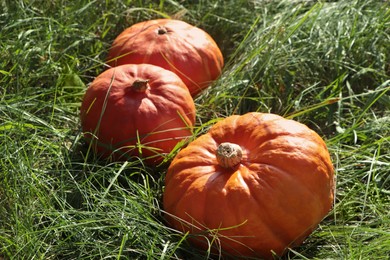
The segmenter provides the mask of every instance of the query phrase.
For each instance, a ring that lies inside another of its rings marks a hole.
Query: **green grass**
[[[288,252],[284,259],[388,259],[390,251],[390,6],[388,1],[373,0],[305,1],[133,1],[117,0],[95,1],[26,1],[17,0],[0,2],[0,132],[0,258],[15,259],[205,259],[208,253],[197,251],[188,244],[185,235],[170,229],[164,222],[161,201],[167,163],[154,170],[138,161],[117,163],[100,161],[89,152],[82,137],[78,115],[81,99],[87,86],[104,68],[104,59],[111,42],[120,31],[138,21],[162,17],[177,17],[205,29],[215,38],[223,52],[226,63],[223,74],[215,84],[195,100],[198,110],[197,125],[194,138],[207,130],[217,118],[253,111],[276,113],[305,123],[322,136],[328,144],[337,174],[335,208],[303,245]]]

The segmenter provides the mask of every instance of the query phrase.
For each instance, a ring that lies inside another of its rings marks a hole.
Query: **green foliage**
[[[120,31],[136,22],[148,19],[167,17],[182,19],[204,29],[212,35],[222,49],[226,62],[222,77],[196,99],[198,115],[194,138],[204,132],[221,117],[255,111],[276,113],[305,123],[324,137],[332,155],[337,175],[335,208],[303,245],[288,252],[286,259],[386,259],[390,253],[390,59],[390,7],[388,1],[371,0],[307,1],[286,0],[280,1],[203,0],[197,1],[134,1],[130,0],[78,1],[53,0],[49,1],[5,0],[0,6],[0,259],[87,259],[91,258],[158,259],[207,258],[207,252],[199,252],[187,243],[185,235],[166,227],[161,202],[166,164],[153,169],[143,165],[141,160],[122,163],[112,163],[95,158],[82,138],[79,119],[80,102],[87,86],[105,67],[104,60],[111,42]]]

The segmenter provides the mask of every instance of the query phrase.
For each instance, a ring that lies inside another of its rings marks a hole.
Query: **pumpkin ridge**
[[[186,72],[181,70],[178,65],[182,63],[187,63],[190,59],[192,63],[195,61],[203,67],[205,66],[204,59],[205,55],[207,57],[204,53],[200,54],[198,50],[186,39],[181,39],[177,37],[177,33],[170,35],[172,36],[167,38],[172,48],[177,49],[176,53],[180,53],[180,55],[176,55],[181,59],[169,59],[169,52],[159,51],[163,58],[176,74],[179,74],[181,78],[185,78],[186,81],[190,82],[195,85],[199,88],[201,88],[199,82],[197,82],[191,78],[191,74],[188,74],[191,72],[192,68]],[[202,69],[202,79],[204,76],[205,69]],[[196,57],[192,56],[196,53]],[[187,56],[190,54],[191,57]],[[208,71],[208,75],[210,74]]]
[[[199,141],[206,142],[212,139],[207,135],[202,135],[196,140],[190,143],[188,146],[181,150],[179,154],[174,158],[174,169],[180,173],[183,169],[192,169],[192,175],[200,173],[208,174],[206,173],[209,172],[202,169],[207,168],[212,168],[213,171],[215,171],[216,164],[215,159],[212,158],[213,153],[199,143]],[[166,175],[168,179],[172,177],[170,173],[173,167],[170,167]],[[186,158],[191,158],[195,157],[197,158],[194,160],[189,160]]]
[[[211,176],[209,175],[214,175],[214,173],[207,173],[202,176],[193,180],[188,184],[186,189],[182,189],[185,190],[173,205],[172,203],[170,208],[176,209],[177,207],[184,210],[179,212],[174,209],[176,215],[183,215],[182,220],[193,224],[188,228],[191,230],[195,228],[200,233],[205,230],[208,225],[206,219],[193,216],[190,213],[187,209],[191,209],[195,204],[196,206],[198,215],[200,216],[205,215],[207,196],[207,191],[205,195],[204,193],[206,189],[205,188],[199,189],[199,185],[194,181],[196,179],[198,183],[200,177],[201,178],[204,179],[205,185],[206,186]],[[187,205],[184,200],[189,200],[184,194],[191,194],[197,198],[195,201],[192,201],[193,205]],[[185,207],[180,205],[184,203]],[[193,220],[197,221],[195,224]],[[202,207],[198,205],[204,205]]]
[[[254,200],[257,203],[253,203],[259,210],[251,209],[255,212],[259,212],[258,215],[257,221],[261,221],[262,225],[262,229],[267,229],[267,234],[266,238],[270,241],[269,236],[271,236],[278,241],[280,246],[283,247],[287,244],[287,240],[278,229],[275,229],[275,225],[271,225],[274,224],[266,219],[272,219],[272,218],[265,208],[267,208],[263,200],[259,200],[258,196],[256,192],[252,192],[253,188],[253,183],[259,183],[259,179],[253,178],[253,175],[244,174],[246,176],[242,176],[243,180],[247,186],[247,189],[249,193],[249,198]],[[268,186],[270,185],[260,178],[260,180],[264,182]],[[239,213],[235,208],[232,212]],[[252,177],[252,179],[247,179]],[[256,237],[252,238],[255,239]],[[252,223],[247,223],[250,224]]]
[[[249,232],[242,232],[241,233],[242,229],[246,229],[246,225],[251,225],[250,219],[242,219],[242,212],[238,211],[234,204],[227,203],[226,207],[231,208],[227,211],[234,213],[228,217],[230,224],[226,223],[222,223],[218,226],[208,224],[208,221],[205,221],[205,226],[208,228],[204,230],[208,232],[211,230],[214,234],[213,230],[220,229],[218,232],[218,238],[221,239],[228,240],[230,244],[233,244],[231,248],[234,249],[238,245],[245,248],[247,250],[254,251],[250,246],[253,242],[249,242],[248,244],[242,243],[248,239],[252,241],[257,238],[255,233],[255,237],[249,237],[244,234]],[[281,238],[282,235],[278,234],[275,230],[271,229],[269,223],[265,222],[263,218],[261,218],[262,223],[262,227],[268,230],[267,235],[267,240],[269,240],[268,236],[272,236],[279,244],[280,248],[283,248],[287,244],[285,239]],[[227,178],[224,188],[225,189],[232,177],[233,178],[239,178],[239,176],[242,176],[243,180],[247,186],[249,186],[245,180],[245,177],[241,173],[239,169],[232,172],[231,177]],[[209,216],[215,219],[215,215],[207,213],[207,202],[204,205],[204,216]],[[251,193],[249,188],[242,190],[249,191],[249,195],[246,191],[245,193],[245,197],[254,198]],[[205,188],[208,195],[213,190]],[[262,255],[261,252],[257,252],[257,256]],[[206,194],[206,201],[209,200]],[[215,178],[222,177],[220,175]],[[227,195],[231,192],[227,191]],[[227,198],[220,200],[228,200]],[[229,248],[225,248],[229,251]],[[223,217],[220,218],[223,220]],[[204,218],[207,220],[208,218]],[[235,227],[239,227],[238,229]],[[233,218],[234,215],[234,221]]]
[[[285,236],[284,238],[284,232],[278,232],[283,230],[284,229],[276,228],[275,227],[271,221],[267,221],[264,219],[271,218],[273,217],[269,215],[268,213],[266,218],[262,214],[261,220],[262,226],[262,230],[264,230],[266,235],[261,237],[265,237],[267,241],[272,241],[267,243],[272,244],[272,246],[271,250],[275,251],[275,253],[279,255],[283,254],[283,251],[280,251],[280,249],[284,249],[285,251],[285,247],[291,244],[289,238],[288,240]],[[261,206],[266,205],[263,203],[259,203],[260,202],[256,196],[252,196],[255,201],[261,205]],[[265,256],[262,251],[260,253],[264,258]],[[271,253],[272,252],[267,252],[267,254]],[[261,211],[264,212],[264,210]]]
[[[171,185],[172,181],[174,184],[177,183],[186,184],[180,189],[181,193],[180,196],[176,196],[180,200],[184,198],[183,194],[187,193],[190,188],[197,191],[199,190],[193,187],[191,188],[191,185],[193,185],[194,181],[198,179],[199,178],[210,178],[206,176],[214,173],[214,167],[211,167],[210,171],[201,171],[202,173],[200,176],[195,168],[200,167],[205,168],[202,166],[196,166],[188,167],[187,165],[183,168],[188,168],[188,170],[187,171],[183,171],[182,167],[179,167],[179,169],[175,169],[169,168],[165,178],[165,186],[167,187]],[[180,164],[178,163],[174,165],[180,166]],[[176,158],[173,160],[177,160]]]
[[[166,106],[169,101],[170,105],[169,103],[170,106],[175,106],[179,109],[176,110],[181,110],[182,105],[187,104],[188,104],[187,100],[181,99],[183,100],[177,100],[177,96],[173,94],[177,94],[177,92],[186,92],[189,90],[185,89],[178,89],[176,88],[174,93],[173,91],[168,93],[165,89],[162,95],[160,90],[152,90],[149,94],[149,98],[155,101],[159,100],[156,102],[156,106],[162,108],[163,110],[164,106]],[[192,114],[190,110],[189,113],[185,113],[183,114],[189,116],[190,113]],[[194,115],[190,117],[194,118],[193,119],[193,124],[195,120],[195,115]],[[187,112],[188,111],[183,111],[183,112]]]
[[[203,204],[203,209],[204,215],[203,222],[205,228],[206,226],[206,231],[224,227],[224,225],[221,221],[217,226],[209,221],[215,218],[214,212],[209,212],[210,210],[214,211],[216,209],[207,205],[211,202],[214,202],[216,198],[218,199],[221,195],[226,198],[226,184],[229,178],[222,172],[216,170],[215,172],[210,175],[207,179],[204,190],[205,194],[205,198],[207,202]],[[223,183],[222,185],[218,185],[218,191],[216,188],[217,183]],[[217,205],[220,207],[225,205]],[[219,215],[221,212],[216,213]],[[207,217],[211,215],[211,218]],[[223,221],[223,219],[220,220]]]
[[[115,39],[112,45],[109,50],[109,52],[107,58],[107,63],[113,63],[111,62],[117,63],[117,59],[123,56],[133,53],[133,51],[129,52],[123,52],[123,51],[129,43],[132,40],[136,39],[146,31],[150,27],[154,25],[150,25],[145,28],[142,28],[138,30],[138,27],[130,28],[130,27],[126,29],[119,35],[117,39]],[[111,55],[111,53],[115,48],[115,53],[121,53],[120,57],[113,55]],[[129,33],[133,32],[138,31],[138,33],[131,34]],[[132,46],[134,44],[134,40],[130,45]],[[122,43],[118,47],[118,42]],[[130,37],[126,37],[130,34],[132,36]]]
[[[232,212],[234,216],[234,221],[231,222],[235,223],[229,227],[224,227],[229,229],[228,233],[229,232],[230,232],[234,233],[233,237],[238,237],[238,239],[236,239],[237,244],[238,243],[240,239],[239,238],[241,235],[239,231],[233,229],[237,226],[242,226],[244,227],[247,223],[248,219],[242,219],[242,215],[241,217],[242,212],[238,211],[234,203],[228,203],[228,207],[230,208],[230,212]],[[239,194],[245,193],[241,196],[250,198],[251,196],[250,190],[248,189],[248,185],[245,180],[245,178],[241,172],[242,166],[241,167],[239,166],[237,170],[233,172],[231,176],[228,180],[227,184],[231,181],[232,177],[234,179],[233,182],[238,182],[242,186],[244,186],[244,189],[240,189]],[[235,180],[240,179],[239,182]],[[228,185],[231,186],[233,185]],[[228,194],[230,193],[229,191]]]
[[[262,166],[272,167],[272,172],[278,172],[278,174],[282,174],[284,175],[283,179],[287,177],[289,179],[289,183],[293,182],[294,183],[299,184],[299,180],[297,180],[286,171],[277,167],[273,165],[266,164],[262,164]],[[272,225],[269,226],[278,227],[277,229],[279,234],[283,234],[282,237],[291,237],[284,232],[289,229],[283,228],[283,225],[279,225],[280,220],[276,219],[276,221],[279,223],[275,225],[270,224]],[[305,185],[300,185],[300,190],[305,189],[302,193],[303,194],[313,194],[313,192]],[[260,201],[262,201],[257,198],[258,194],[256,193],[252,193],[254,198],[256,199],[258,203],[263,205],[262,208],[266,208],[267,204],[265,203],[260,203]],[[315,205],[321,205],[320,201],[318,196],[313,197],[313,196],[309,197],[314,200],[315,200]],[[321,210],[317,210],[316,214],[316,219],[318,219],[319,211],[322,211],[319,213],[323,213],[321,208]],[[316,222],[321,222],[319,221],[321,220],[317,221],[308,228],[310,229],[319,223]],[[298,240],[299,236],[292,239],[293,238],[288,238],[289,241],[294,240]],[[256,184],[260,178],[262,180],[265,180],[261,178],[262,177],[257,175],[258,179],[256,178]],[[297,220],[297,224],[299,225],[299,219],[295,219]],[[287,225],[291,226],[291,220]],[[287,208],[283,208],[285,213],[286,213],[286,209]],[[291,187],[295,187],[297,185],[291,185]],[[274,178],[281,179],[283,178],[276,177]],[[291,209],[287,213],[288,214],[290,214]],[[272,188],[273,190],[272,186],[267,185]],[[264,182],[268,184],[266,181]],[[262,212],[266,212],[268,211],[264,211]],[[283,220],[282,223],[284,223]]]
[[[301,158],[305,158],[305,161],[309,163],[309,165],[317,165],[316,169],[313,168],[313,174],[322,175],[322,178],[327,179],[331,178],[329,173],[334,171],[332,166],[328,159],[322,152],[317,152],[318,148],[314,149],[308,149],[306,145],[306,147],[302,147],[295,146],[296,150],[294,158],[284,158],[285,164],[281,164],[277,166],[271,163],[274,157],[282,158],[286,157],[292,153],[292,151],[282,147],[281,152],[271,154],[267,154],[270,150],[267,143],[263,143],[255,153],[261,155],[261,159],[256,158],[254,159],[249,156],[248,160],[253,164],[269,165],[283,171],[288,172],[290,171],[292,174],[301,180],[307,180],[306,175],[301,175],[300,172],[305,170],[306,165],[296,165],[295,162]],[[317,191],[315,186],[306,185],[305,187],[312,191],[310,192],[316,193]],[[318,142],[313,141],[309,140],[313,145],[313,147],[318,146]],[[294,168],[291,169],[290,164],[294,164]],[[333,182],[332,179],[328,181]],[[306,144],[308,141],[306,139]],[[299,156],[297,155],[299,152]]]

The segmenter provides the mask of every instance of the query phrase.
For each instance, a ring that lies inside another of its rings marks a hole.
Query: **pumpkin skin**
[[[180,78],[172,72],[156,66],[147,64],[128,64],[109,69],[98,75],[87,89],[82,102],[80,114],[82,129],[88,142],[92,142],[95,151],[105,157],[111,156],[115,160],[125,160],[132,156],[140,156],[147,158],[147,162],[153,164],[161,162],[164,154],[168,153],[181,141],[192,135],[191,129],[195,121],[195,106],[192,98],[186,87]],[[148,148],[140,148],[140,144]]]
[[[274,115],[253,112],[240,116],[235,115],[218,122],[205,134],[196,139],[177,154],[167,171],[163,201],[167,221],[175,229],[192,234],[190,241],[202,249],[207,249],[206,236],[210,242],[216,235],[223,254],[229,255],[272,259],[274,253],[279,256],[283,255],[289,247],[298,246],[316,227],[332,208],[334,196],[334,170],[326,145],[320,136],[303,124]],[[221,149],[220,144],[237,144],[242,154],[227,149],[228,154],[223,161],[217,158],[219,153],[223,154],[225,148]]]
[[[192,96],[196,96],[198,94],[220,76],[224,62],[222,54],[217,45],[210,35],[201,29],[182,21],[171,19],[156,19],[142,22],[132,25],[119,34],[113,42],[109,51],[107,58],[107,65],[114,66],[125,64],[139,64],[144,63],[156,65],[174,72],[181,78],[188,88]]]

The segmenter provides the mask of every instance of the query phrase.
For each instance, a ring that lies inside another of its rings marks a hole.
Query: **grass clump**
[[[0,190],[0,258],[11,259],[88,259],[92,258],[157,259],[207,258],[207,253],[197,251],[187,244],[186,236],[168,228],[163,218],[161,202],[166,164],[154,170],[143,165],[142,161],[111,163],[99,160],[87,152],[79,125],[79,106],[86,87],[104,68],[104,58],[113,39],[122,29],[142,20],[165,17],[181,19],[203,28],[215,38],[224,53],[226,65],[222,76],[214,85],[197,98],[198,120],[194,138],[204,132],[220,117],[252,111],[271,112],[295,119],[308,125],[324,137],[331,152],[337,175],[335,208],[303,245],[288,252],[286,259],[386,259],[390,251],[390,155],[390,97],[389,61],[390,15],[388,1],[378,1],[271,1],[129,1],[121,0],[99,1],[27,1],[17,0],[0,3]]]

